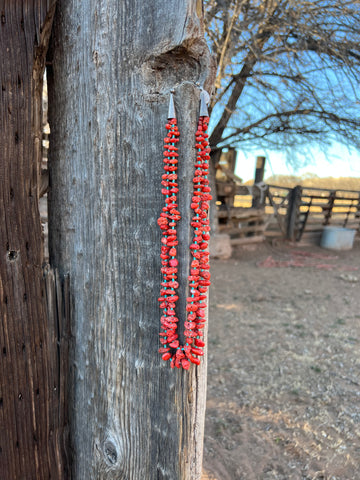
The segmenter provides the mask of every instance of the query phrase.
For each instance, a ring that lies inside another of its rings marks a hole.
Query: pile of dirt
[[[230,261],[212,260],[213,283],[210,295],[208,358],[208,387],[204,453],[204,470],[209,480],[360,480],[360,243],[355,241],[354,250],[346,252],[331,252],[315,247],[298,249],[284,244],[274,248],[267,244],[236,251]]]

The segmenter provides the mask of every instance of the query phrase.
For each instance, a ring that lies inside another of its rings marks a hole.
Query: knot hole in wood
[[[114,466],[117,462],[118,458],[118,454],[117,449],[115,445],[112,441],[108,440],[106,440],[104,444],[104,446],[103,451],[105,456],[105,460],[109,465]]]

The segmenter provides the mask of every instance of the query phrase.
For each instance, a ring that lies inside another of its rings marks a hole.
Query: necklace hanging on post
[[[162,232],[161,259],[161,268],[162,278],[159,301],[162,310],[160,340],[161,346],[159,350],[164,361],[170,360],[172,367],[189,369],[190,362],[199,365],[205,344],[203,340],[203,335],[206,319],[206,309],[207,291],[210,284],[209,259],[208,243],[210,238],[210,230],[208,214],[211,197],[208,176],[210,153],[207,130],[209,119],[207,106],[209,95],[202,89],[200,97],[200,112],[197,130],[195,134],[195,146],[197,150],[193,181],[193,195],[190,207],[193,211],[191,225],[193,229],[193,240],[190,246],[191,254],[190,271],[188,277],[189,284],[184,327],[185,344],[181,345],[179,341],[178,328],[179,319],[176,315],[176,304],[178,300],[178,267],[177,252],[178,246],[177,225],[181,218],[178,208],[177,197],[179,192],[177,171],[178,167],[178,144],[180,135],[177,125],[173,94],[170,95],[167,129],[168,133],[164,140],[164,172],[161,183],[163,187],[161,191],[165,198],[165,204],[158,220],[158,224]]]

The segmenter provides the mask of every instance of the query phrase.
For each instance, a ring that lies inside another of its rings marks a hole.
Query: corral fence
[[[298,186],[293,188],[266,184],[262,182],[251,186],[236,183],[232,184],[216,181],[217,199],[217,213],[219,224],[219,230],[230,235],[232,244],[236,245],[263,241],[267,237],[282,237],[294,241],[304,240],[318,243],[324,226],[334,226],[348,228],[360,231],[360,191],[337,189],[338,190]]]

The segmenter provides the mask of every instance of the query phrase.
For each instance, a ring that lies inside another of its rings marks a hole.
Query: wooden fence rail
[[[324,226],[334,226],[348,228],[360,231],[360,191],[340,189],[339,190],[299,186],[293,188],[267,184],[249,186],[234,184],[231,193],[231,203],[227,203],[226,183],[217,182],[218,202],[218,215],[221,231],[229,233],[234,244],[247,243],[263,239],[264,235],[282,236],[293,241],[299,241],[304,238],[318,241]],[[253,208],[255,196],[257,200],[257,209]]]

